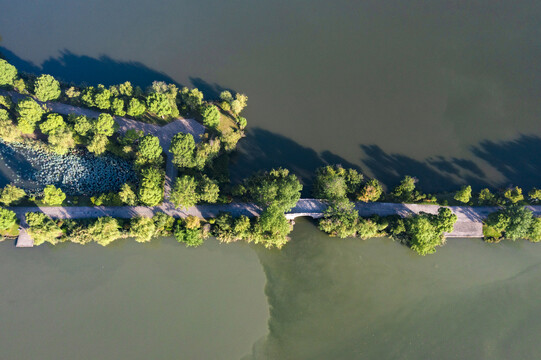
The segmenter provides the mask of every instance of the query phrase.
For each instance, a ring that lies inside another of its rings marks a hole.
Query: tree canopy
[[[61,205],[65,199],[66,197],[65,193],[59,188],[57,188],[53,185],[48,185],[44,188],[43,192],[44,196],[43,198],[43,202],[48,205]]]
[[[46,101],[55,100],[59,97],[61,93],[60,86],[59,82],[51,75],[43,74],[36,79],[34,86],[34,92],[38,100],[45,102]]]
[[[0,59],[0,86],[11,85],[13,85],[15,78],[16,80],[17,74],[17,69],[6,61],[2,59]]]
[[[455,193],[454,199],[458,201],[463,203],[467,203],[469,202],[471,198],[472,190],[471,186],[467,185],[468,186],[464,185],[460,190]]]
[[[177,167],[182,168],[189,168],[194,166],[194,160],[195,142],[192,134],[186,133],[177,133],[173,138],[169,150],[173,155],[173,162]]]
[[[263,207],[268,207],[272,205],[284,212],[291,210],[296,204],[300,198],[300,194],[302,189],[302,185],[294,174],[290,174],[288,169],[279,168],[257,174],[253,176],[246,181],[246,185],[247,191],[252,201]]]
[[[21,99],[17,104],[16,110],[18,114],[18,127],[21,132],[26,134],[30,134],[34,132],[36,124],[40,121],[44,113],[44,111],[40,105],[34,100],[30,98]]]

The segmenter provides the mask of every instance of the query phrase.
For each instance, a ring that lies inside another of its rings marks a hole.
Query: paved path
[[[109,207],[12,207],[20,220],[24,222],[24,213],[29,212],[42,212],[55,219],[72,218],[76,219],[109,216],[120,218],[131,218],[135,216],[151,216],[157,212],[163,212],[175,217],[184,217],[191,215],[205,218],[214,217],[221,211],[229,211],[235,216],[245,215],[250,217],[258,215],[261,210],[257,205],[245,203],[235,203],[223,205],[198,205],[186,210],[177,209],[170,203],[166,203],[160,206],[152,207],[137,206],[133,207],[125,206]],[[482,221],[492,212],[497,211],[497,207],[480,207],[454,206],[449,208],[458,216],[453,232],[446,235],[450,238],[482,237]],[[391,203],[358,203],[356,208],[361,216],[379,215],[383,216],[397,214],[401,216],[406,216],[423,212],[436,214],[440,206],[434,205],[401,204]],[[321,217],[327,206],[325,202],[314,199],[301,199],[293,209],[286,216],[289,220],[302,216],[317,218]],[[541,216],[541,206],[529,206],[536,216]],[[17,246],[32,246],[24,236],[22,242],[18,241]]]

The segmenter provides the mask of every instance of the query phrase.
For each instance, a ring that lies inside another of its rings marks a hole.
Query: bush
[[[61,93],[59,82],[51,75],[43,74],[37,78],[34,87],[34,92],[38,100],[44,102],[58,99]]]

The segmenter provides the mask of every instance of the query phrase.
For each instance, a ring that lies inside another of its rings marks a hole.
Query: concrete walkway
[[[103,217],[108,216],[127,219],[136,216],[145,216],[150,217],[159,211],[178,218],[190,215],[206,218],[215,217],[220,211],[226,211],[231,213],[235,216],[245,215],[251,217],[258,215],[262,210],[254,204],[244,203],[234,203],[222,205],[198,205],[185,210],[177,209],[170,203],[166,203],[160,206],[152,207],[137,206],[133,207],[125,206],[109,207],[11,207],[23,224],[25,212],[43,212],[52,218],[61,219],[71,218],[75,219]],[[451,238],[482,237],[482,222],[490,213],[499,210],[495,207],[481,207],[453,206],[449,207],[458,218],[453,231],[445,236]],[[379,215],[383,216],[396,214],[404,217],[422,212],[437,214],[440,205],[399,204],[393,203],[357,203],[356,208],[361,216]],[[301,199],[297,204],[286,216],[289,220],[302,216],[316,218],[320,218],[327,207],[325,202],[315,199]],[[17,247],[33,246],[23,234],[23,238],[17,242]],[[541,206],[529,206],[536,216],[541,216]]]

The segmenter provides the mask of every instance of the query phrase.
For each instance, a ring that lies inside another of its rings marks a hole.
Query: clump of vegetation
[[[541,232],[540,223],[541,219],[534,217],[531,210],[517,204],[513,204],[498,211],[490,214],[484,223],[483,229],[484,239],[489,242],[498,242],[505,238],[510,240],[525,239],[535,242],[541,241]]]
[[[50,217],[45,214],[37,212],[30,212],[25,214],[26,221],[29,227],[28,230],[29,235],[31,236],[36,246],[40,245],[47,242],[53,245],[58,243],[63,233],[57,222],[53,221]]]
[[[22,189],[12,185],[8,183],[1,191],[0,198],[0,202],[6,206],[17,204],[26,196],[26,192]]]
[[[470,201],[472,192],[472,188],[468,185],[469,186],[464,186],[458,191],[457,192],[454,197],[455,200],[466,204]]]
[[[34,93],[37,99],[43,102],[54,100],[58,99],[61,93],[60,86],[59,82],[51,75],[43,74],[36,79],[34,86]]]
[[[43,200],[44,204],[49,205],[61,205],[64,201],[66,199],[66,195],[61,189],[56,187],[53,185],[47,185],[43,191]]]

